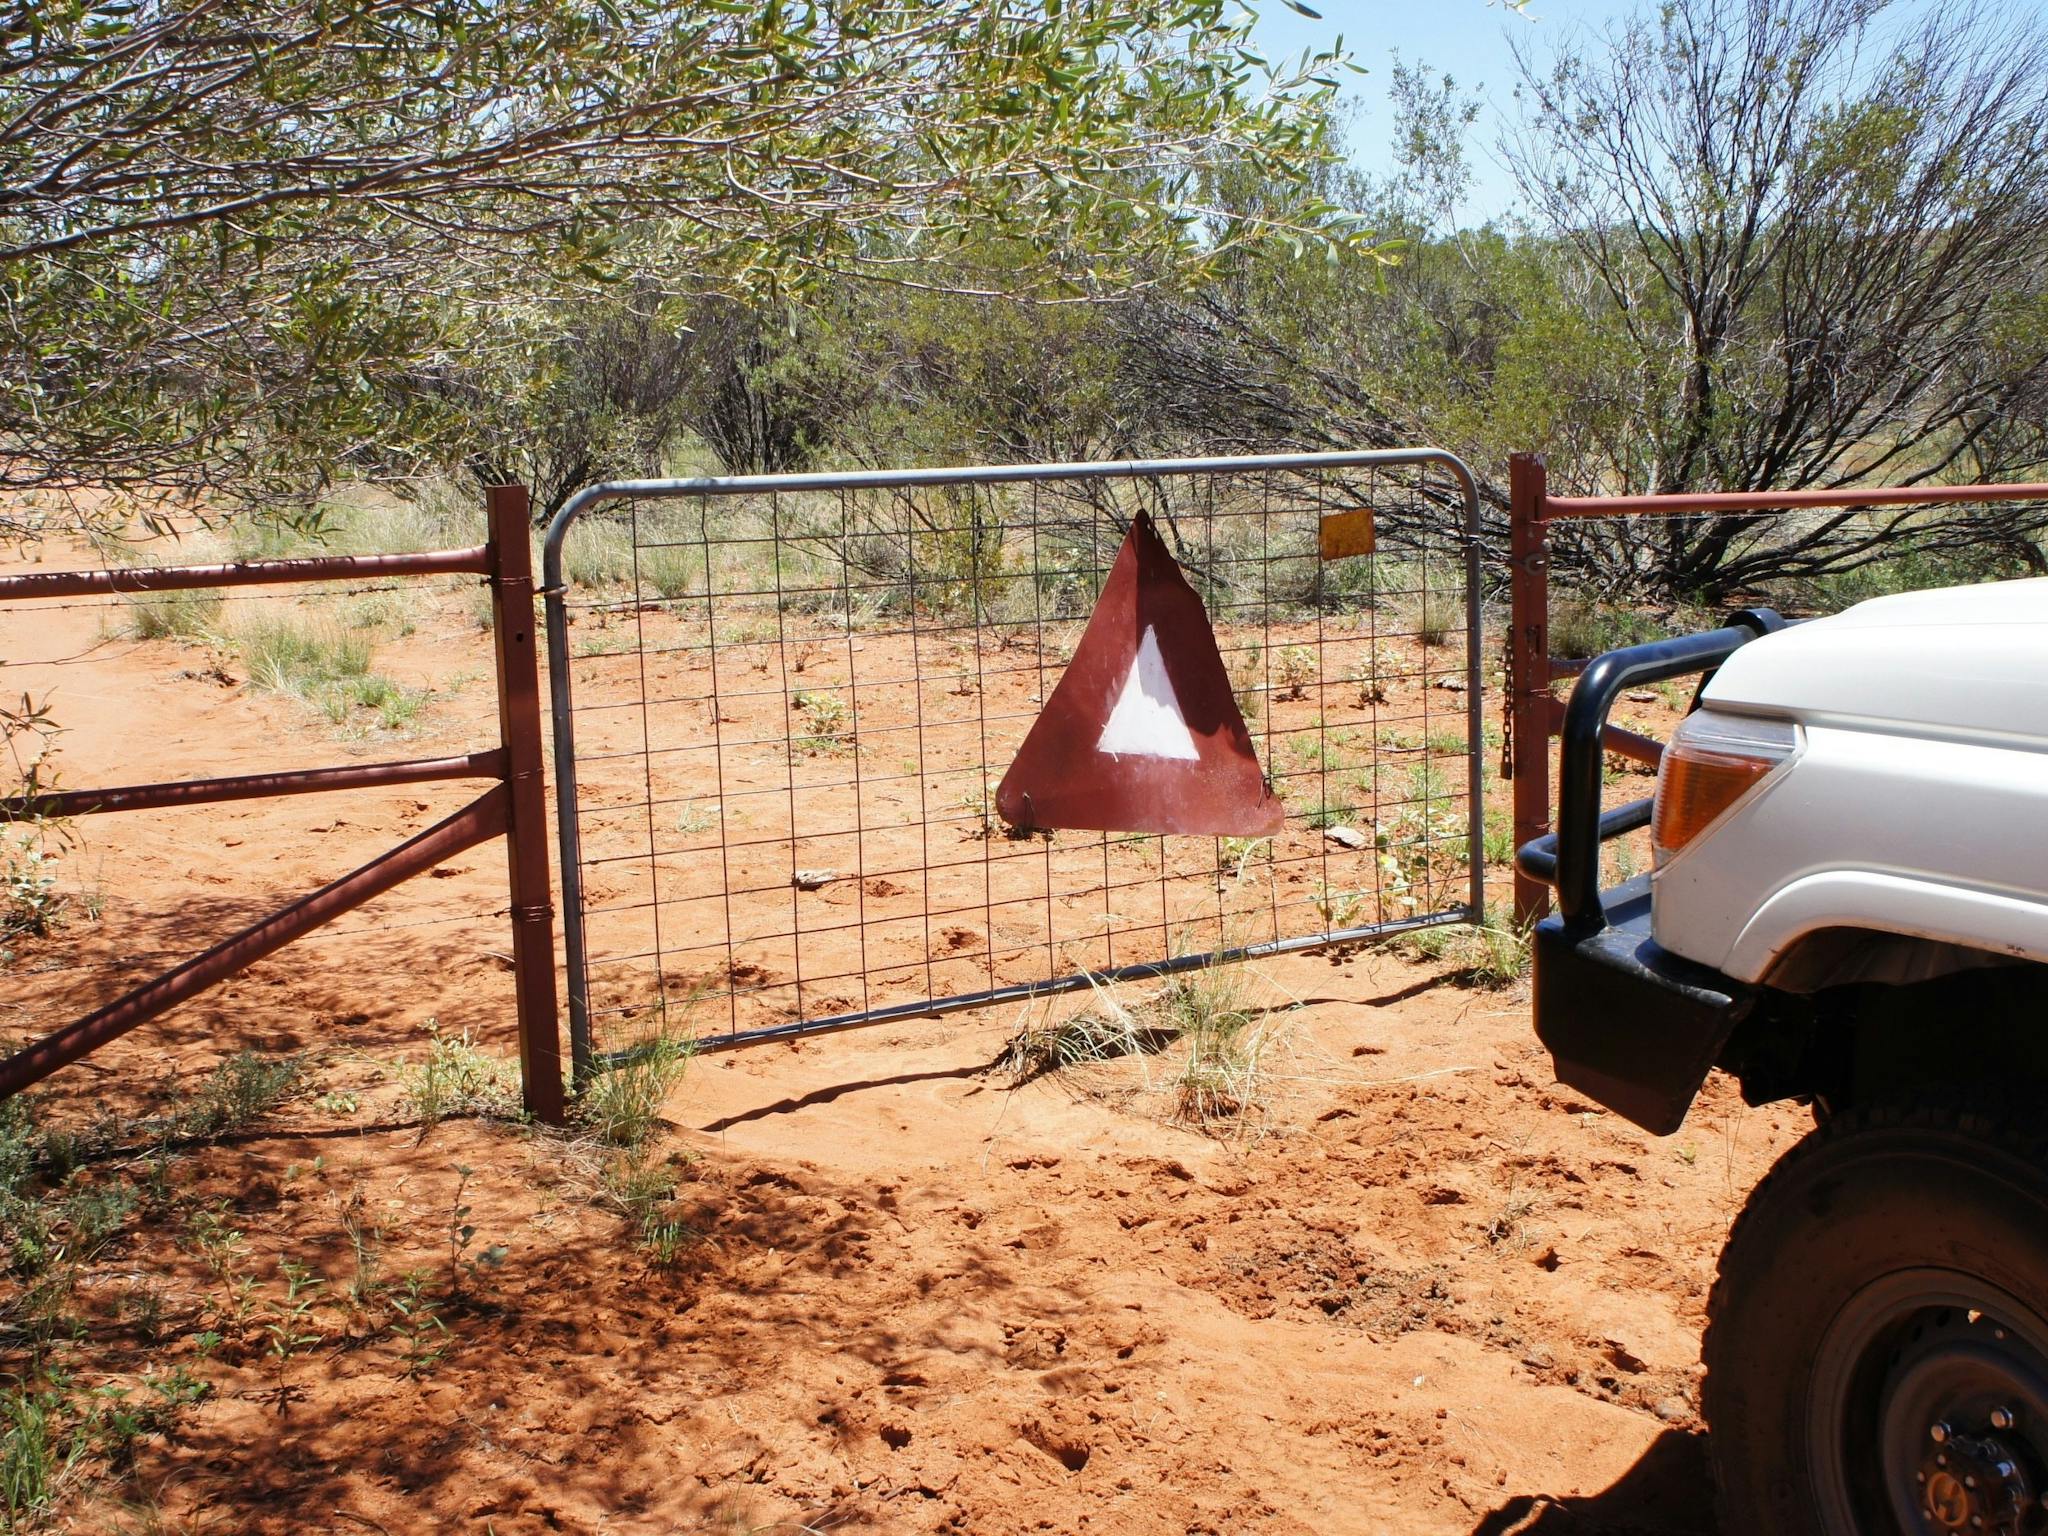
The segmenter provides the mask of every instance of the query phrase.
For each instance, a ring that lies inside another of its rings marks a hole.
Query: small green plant
[[[384,1294],[384,1286],[379,1276],[382,1265],[382,1230],[370,1216],[363,1191],[358,1186],[341,1202],[340,1213],[344,1234],[349,1244],[352,1267],[346,1290],[347,1303],[359,1314],[374,1305]]]
[[[1362,709],[1388,702],[1387,688],[1392,673],[1378,645],[1374,643],[1365,659],[1351,670],[1346,680],[1352,688],[1356,706]]]
[[[436,1021],[429,1020],[429,1048],[424,1062],[401,1073],[413,1113],[425,1130],[452,1116],[467,1115],[512,1119],[520,1115],[520,1101],[511,1064],[486,1056],[475,1044],[466,1029],[456,1036],[443,1033]]]
[[[382,675],[370,674],[336,680],[318,689],[313,701],[334,725],[347,726],[357,723],[363,711],[372,714],[376,727],[389,732],[400,732],[412,725],[429,698],[428,690],[405,687]]]
[[[977,787],[971,787],[961,794],[956,803],[965,812],[972,826],[974,836],[986,838],[994,835],[1002,830],[1002,822],[996,806],[996,781],[984,778]]]
[[[673,1214],[651,1213],[642,1221],[639,1242],[648,1254],[649,1263],[656,1267],[668,1267],[674,1264],[682,1251],[697,1235],[689,1224]]]
[[[1315,653],[1305,646],[1292,645],[1282,649],[1277,659],[1277,674],[1282,690],[1279,696],[1284,699],[1297,700],[1304,698],[1308,688],[1319,677],[1319,667]]]
[[[1549,649],[1553,655],[1572,658],[1589,658],[1619,648],[1668,637],[1671,630],[1652,615],[1628,607],[1586,599],[1569,599],[1552,604],[1549,615]]]
[[[1320,831],[1351,822],[1371,801],[1369,782],[1364,776],[1348,781],[1334,774],[1317,773],[1289,776],[1281,785],[1283,794],[1291,803],[1300,805],[1299,815],[1309,828]]]
[[[1233,881],[1241,884],[1245,881],[1250,865],[1262,858],[1270,864],[1272,857],[1272,839],[1268,837],[1225,837],[1219,840],[1219,863],[1231,867]]]
[[[504,1244],[490,1244],[474,1254],[470,1252],[479,1231],[468,1219],[473,1209],[466,1201],[467,1187],[475,1172],[468,1165],[458,1165],[455,1170],[458,1180],[447,1225],[447,1240],[449,1252],[449,1272],[447,1294],[451,1300],[461,1300],[465,1277],[476,1277],[482,1270],[499,1268],[510,1251]]]
[[[74,1175],[65,1185],[55,1208],[60,1228],[65,1234],[65,1257],[75,1265],[89,1260],[118,1234],[138,1204],[137,1192],[124,1181],[109,1179],[87,1182],[82,1175]]]
[[[600,1203],[619,1214],[644,1234],[652,1222],[659,1221],[674,1195],[678,1180],[671,1161],[652,1158],[644,1146],[608,1149],[598,1165],[598,1186]]]
[[[325,1280],[303,1263],[287,1258],[280,1258],[279,1273],[285,1287],[283,1298],[270,1300],[264,1311],[260,1330],[267,1340],[266,1352],[277,1364],[281,1386],[283,1372],[295,1354],[318,1347],[326,1338],[313,1315]]]
[[[1321,729],[1289,738],[1289,750],[1304,770],[1326,772],[1340,766],[1342,760],[1341,735],[1325,735]]]
[[[1511,820],[1505,810],[1489,807],[1485,813],[1483,833],[1484,839],[1483,856],[1488,865],[1505,865],[1511,862],[1516,851]]]
[[[1465,802],[1455,796],[1438,762],[1424,761],[1409,769],[1402,797],[1378,824],[1375,840],[1383,899],[1387,909],[1414,913],[1447,897],[1448,891],[1464,878],[1469,845]]]
[[[1170,977],[1153,1003],[1157,1015],[1172,1026],[1184,1051],[1175,1085],[1177,1115],[1200,1126],[1227,1119],[1243,1127],[1263,1100],[1262,1067],[1273,1034],[1262,1013],[1252,1006],[1247,973],[1240,963],[1205,966]]]
[[[712,801],[689,800],[684,803],[675,816],[674,830],[687,837],[694,837],[703,833],[719,823],[722,814],[720,802]]]
[[[197,1251],[215,1279],[225,1279],[235,1269],[246,1250],[243,1234],[230,1225],[231,1208],[225,1200],[212,1206],[193,1211],[186,1221],[186,1240]]]
[[[1253,1005],[1247,971],[1241,961],[1198,966],[1166,977],[1154,992],[1128,1004],[1111,985],[1095,984],[1093,1001],[1081,1011],[1054,1022],[1029,1026],[1011,1038],[991,1066],[1020,1086],[1037,1078],[1122,1058],[1171,1060],[1171,1076],[1161,1085],[1170,1098],[1169,1115],[1206,1127],[1225,1119],[1245,1128],[1264,1101],[1264,1057],[1279,1033],[1268,1011]]]
[[[373,630],[401,637],[413,635],[417,631],[412,600],[418,588],[401,586],[364,595],[346,605],[344,623],[350,630]]]
[[[1436,648],[1448,644],[1454,635],[1463,631],[1465,605],[1464,574],[1452,567],[1425,562],[1399,571],[1395,579],[1406,589],[1392,595],[1396,624],[1426,648]]]
[[[245,1050],[218,1065],[192,1097],[169,1117],[166,1127],[169,1139],[185,1141],[207,1140],[241,1131],[277,1105],[298,1086],[304,1065],[299,1057],[264,1058]]]
[[[1371,901],[1372,892],[1343,890],[1319,881],[1310,900],[1313,908],[1323,921],[1325,932],[1336,932],[1355,926],[1359,917]]]
[[[401,1360],[406,1378],[417,1378],[430,1374],[445,1356],[449,1346],[449,1330],[440,1315],[440,1302],[428,1291],[429,1277],[425,1271],[415,1270],[406,1274],[386,1299],[393,1317],[388,1331],[403,1344]]]
[[[370,670],[374,652],[367,630],[304,624],[289,615],[269,615],[239,632],[238,641],[253,687],[297,698],[340,726],[354,726],[366,712],[376,727],[395,732],[411,724],[429,696],[425,690],[408,688]]]
[[[599,657],[626,653],[632,650],[636,643],[634,635],[624,627],[603,628],[577,641],[572,653],[578,658]]]
[[[1243,718],[1248,722],[1258,719],[1262,710],[1264,695],[1262,663],[1263,649],[1256,641],[1228,655],[1227,669],[1235,701]]]
[[[0,836],[0,942],[16,938],[45,936],[54,928],[67,899],[57,888],[57,860],[48,847],[46,838],[35,829],[22,829]]]
[[[1528,972],[1530,935],[1503,912],[1491,908],[1479,924],[1451,923],[1415,930],[1388,940],[1390,946],[1424,959],[1451,965],[1455,980],[1484,988],[1508,987]]]
[[[253,684],[261,689],[305,697],[318,685],[367,675],[374,651],[365,634],[330,626],[309,627],[288,615],[270,615],[252,622],[238,634],[239,646]]]
[[[62,1399],[56,1391],[27,1391],[17,1388],[0,1394],[0,1510],[6,1513],[8,1530],[37,1515],[50,1503],[62,1478],[86,1452],[82,1440],[65,1435],[61,1417]]]
[[[564,565],[567,581],[573,586],[585,587],[615,585],[629,581],[633,573],[633,544],[631,531],[625,523],[615,518],[594,517],[581,521],[563,545]]]
[[[846,750],[851,744],[846,734],[849,716],[847,701],[839,692],[825,690],[799,690],[793,696],[792,701],[806,728],[805,734],[798,736],[793,744],[797,749],[814,755],[833,754]]]
[[[642,544],[637,553],[636,561],[638,581],[643,592],[648,591],[661,600],[668,601],[688,596],[697,585],[697,572],[701,563],[696,550],[669,543]]]
[[[10,1532],[41,1528],[41,1519],[90,1461],[104,1461],[122,1469],[131,1464],[137,1439],[171,1429],[184,1409],[203,1398],[207,1389],[181,1367],[166,1375],[146,1371],[134,1385],[109,1383],[89,1391],[79,1390],[65,1373],[53,1371],[40,1383],[14,1385],[0,1392],[0,1528]]]

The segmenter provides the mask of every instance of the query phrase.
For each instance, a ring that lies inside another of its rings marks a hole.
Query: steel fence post
[[[1552,715],[1547,620],[1548,598],[1548,544],[1543,518],[1547,487],[1546,464],[1541,455],[1519,454],[1510,458],[1511,610],[1508,643],[1508,710],[1511,747],[1508,769],[1513,785],[1513,837],[1517,847],[1550,831],[1549,741]],[[1549,908],[1549,887],[1517,870],[1514,876],[1514,912],[1517,923],[1527,924],[1541,918]]]
[[[500,724],[509,800],[507,842],[514,971],[524,1104],[528,1112],[544,1123],[561,1124],[565,1114],[549,871],[528,492],[522,485],[499,485],[487,489],[492,602]]]

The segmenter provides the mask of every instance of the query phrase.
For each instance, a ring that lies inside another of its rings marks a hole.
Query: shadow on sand
[[[1536,1493],[1514,1495],[1475,1524],[1471,1536],[1599,1536],[1714,1536],[1720,1531],[1713,1512],[1714,1494],[1703,1434],[1669,1429],[1660,1435],[1625,1474],[1601,1493],[1565,1498]]]

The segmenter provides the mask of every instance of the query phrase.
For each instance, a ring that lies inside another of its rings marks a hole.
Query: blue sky
[[[1449,74],[1464,91],[1480,96],[1484,107],[1468,146],[1474,185],[1460,222],[1475,224],[1508,211],[1514,200],[1513,182],[1493,149],[1503,122],[1514,114],[1513,90],[1518,78],[1510,41],[1517,40],[1543,57],[1559,39],[1600,27],[1635,8],[1629,0],[1535,0],[1522,14],[1482,0],[1304,0],[1324,16],[1316,22],[1289,10],[1280,0],[1250,0],[1259,17],[1255,34],[1269,54],[1294,54],[1304,47],[1327,48],[1339,38],[1367,75],[1351,76],[1344,92],[1362,107],[1350,140],[1354,158],[1369,171],[1386,167],[1393,123],[1386,99],[1394,53],[1409,63],[1426,62],[1434,74]]]
[[[1353,159],[1375,173],[1387,169],[1393,122],[1387,100],[1393,54],[1410,63],[1426,62],[1434,75],[1449,74],[1463,90],[1480,98],[1483,109],[1467,143],[1474,182],[1459,222],[1472,226],[1511,211],[1516,199],[1512,176],[1500,162],[1495,143],[1517,111],[1513,91],[1519,77],[1510,44],[1517,39],[1540,61],[1569,39],[1600,33],[1608,23],[1639,9],[1652,10],[1657,0],[1533,0],[1522,13],[1485,0],[1303,0],[1323,15],[1319,22],[1294,13],[1279,0],[1242,0],[1259,15],[1255,34],[1269,55],[1330,46],[1340,36],[1355,61],[1370,73],[1351,77],[1344,91],[1362,108],[1350,138]],[[1902,0],[1896,11],[1902,20],[1925,14],[1943,0]],[[2043,0],[2012,0],[2017,10],[2039,9]]]

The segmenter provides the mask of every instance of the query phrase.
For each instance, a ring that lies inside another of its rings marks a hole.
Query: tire
[[[1754,1191],[1725,1248],[1709,1307],[1703,1400],[1727,1536],[2017,1536],[2048,1524],[2048,1172],[2040,1137],[2021,1134],[2016,1119],[1950,1109],[1864,1106],[1837,1113],[1789,1152]]]

